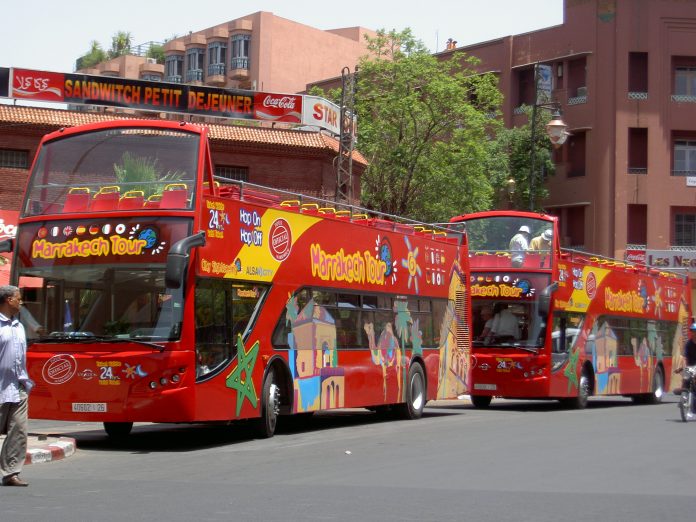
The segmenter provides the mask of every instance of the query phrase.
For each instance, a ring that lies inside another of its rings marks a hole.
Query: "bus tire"
[[[103,424],[105,432],[109,438],[114,441],[121,441],[127,438],[132,430],[133,424],[132,422],[104,422]]]
[[[263,383],[261,399],[261,417],[255,421],[255,432],[258,438],[269,438],[273,436],[275,432],[280,408],[280,389],[275,381],[275,374],[273,369],[269,369]]]
[[[487,409],[490,405],[492,400],[492,396],[470,395],[471,401],[474,407],[478,409]]]
[[[419,363],[415,363],[410,366],[406,383],[405,397],[406,403],[398,404],[395,408],[400,417],[407,419],[416,419],[421,418],[426,401],[426,387],[424,373],[422,367]]]
[[[657,367],[654,373],[652,383],[652,392],[646,395],[646,404],[657,404],[661,403],[664,395],[664,391],[665,381],[661,368]]]
[[[580,377],[578,385],[578,392],[575,397],[567,398],[561,401],[564,406],[571,409],[585,409],[587,405],[588,399],[591,393],[591,385],[590,378],[587,371],[583,370]]]

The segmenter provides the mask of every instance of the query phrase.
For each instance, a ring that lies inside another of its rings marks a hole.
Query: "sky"
[[[35,0],[12,2],[12,8],[3,9],[4,21],[0,37],[0,67],[13,67],[60,72],[74,72],[75,59],[89,51],[91,41],[96,40],[105,50],[111,47],[111,37],[119,31],[131,32],[133,45],[164,40],[194,32],[260,11],[268,11],[282,17],[320,29],[360,26],[370,29],[402,30],[408,27],[432,52],[443,51],[448,38],[453,38],[460,46],[531,31],[562,23],[563,0],[437,0],[430,2],[410,0],[357,0],[330,3],[316,0],[259,0],[255,2],[215,0],[120,0],[116,2]]]

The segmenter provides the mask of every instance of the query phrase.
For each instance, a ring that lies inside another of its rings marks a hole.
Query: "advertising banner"
[[[316,96],[271,93],[121,78],[68,73],[60,73],[14,68],[7,70],[9,89],[4,96],[24,100],[119,107],[140,110],[146,110],[240,119],[249,119],[316,126],[335,134],[340,134],[340,108],[335,104]],[[2,84],[3,71],[0,67],[0,96],[3,96]]]
[[[648,249],[646,252],[646,260],[648,265],[658,268],[675,269],[686,269],[690,272],[696,272],[696,250],[692,251],[657,250],[652,250]]]
[[[335,134],[340,134],[340,107],[320,97],[305,95],[302,122],[306,125],[313,125],[326,129]]]
[[[626,249],[625,254],[625,260],[629,262],[644,265],[646,264],[646,251],[643,249]]]

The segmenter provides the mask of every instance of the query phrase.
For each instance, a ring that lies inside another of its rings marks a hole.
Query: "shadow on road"
[[[250,442],[256,439],[251,421],[239,421],[227,424],[136,424],[128,437],[123,440],[111,440],[101,428],[75,431],[64,431],[47,435],[51,436],[75,438],[78,449],[97,451],[122,451],[137,454],[143,454],[161,452],[186,452]],[[352,409],[332,412],[318,413],[314,415],[284,416],[279,419],[275,437],[280,437],[302,433],[347,428],[387,422],[399,422],[399,418],[387,413],[377,413],[366,410]],[[424,419],[458,414],[454,412],[434,411],[428,409],[423,414]]]

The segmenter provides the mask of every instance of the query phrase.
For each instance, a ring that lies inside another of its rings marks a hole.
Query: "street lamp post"
[[[567,126],[563,121],[561,116],[560,103],[556,101],[540,102],[539,97],[539,90],[540,80],[545,80],[544,76],[539,74],[539,64],[535,64],[534,70],[535,100],[532,110],[531,125],[531,150],[529,184],[529,210],[533,212],[535,205],[535,181],[536,177],[535,160],[536,120],[539,109],[553,110],[552,120],[547,123],[546,128],[546,133],[554,147],[559,147],[565,143],[568,135]],[[542,91],[547,97],[550,93],[550,84],[546,84]]]

